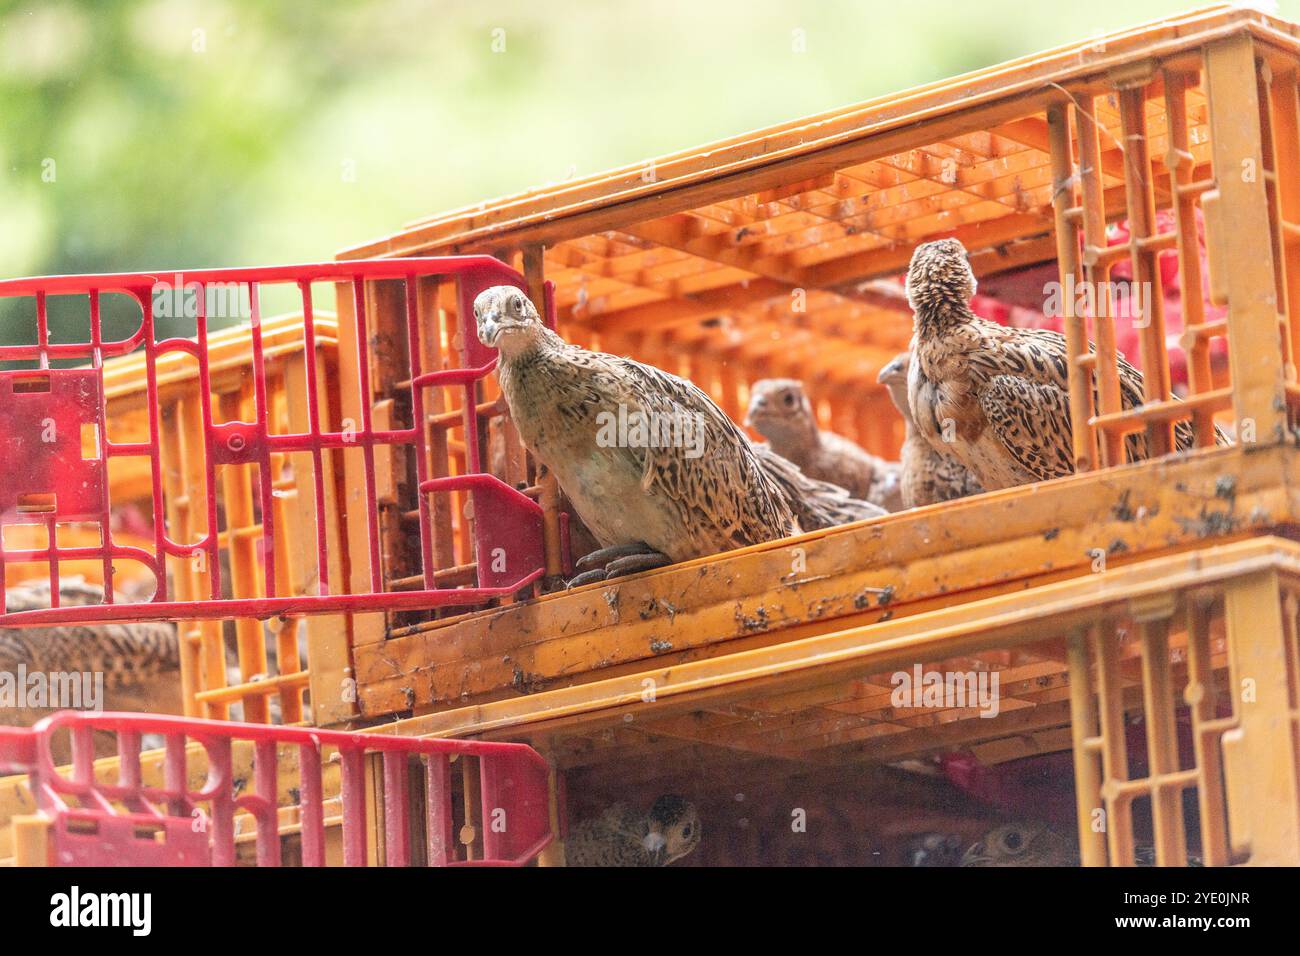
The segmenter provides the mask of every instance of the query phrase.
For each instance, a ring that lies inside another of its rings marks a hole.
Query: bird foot
[[[629,574],[666,566],[673,562],[665,555],[656,551],[649,551],[641,554],[625,556],[610,562],[606,567],[606,577],[609,579]]]
[[[627,574],[664,566],[672,563],[669,557],[639,542],[633,544],[621,545],[600,549],[582,557],[574,564],[579,573],[567,583],[567,588],[573,588],[595,582],[612,579]]]
[[[613,561],[628,556],[644,554],[651,551],[648,545],[641,542],[636,542],[628,544],[617,545],[595,550],[577,560],[574,567],[580,572],[598,568],[603,569]]]

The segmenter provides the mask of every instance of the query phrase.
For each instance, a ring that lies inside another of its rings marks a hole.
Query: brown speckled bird
[[[499,351],[498,379],[522,440],[533,455],[550,468],[578,514],[603,548],[578,562],[577,584],[703,556],[884,513],[869,503],[854,500],[843,489],[808,478],[769,451],[758,450],[715,403],[691,382],[642,363],[569,344],[543,325],[532,302],[516,288],[501,285],[481,292],[474,304],[479,340]]]
[[[638,813],[623,804],[616,804],[594,818],[582,821],[571,829],[565,844],[566,864],[572,866],[642,867],[665,866],[689,854],[699,843],[702,835],[700,822],[694,805],[680,796],[670,794],[659,797],[648,813]]]
[[[1077,847],[1074,840],[1037,821],[1005,823],[990,830],[982,839],[967,849],[961,858],[960,865],[966,867],[1076,866],[1079,862]]]
[[[55,674],[103,674],[103,700],[79,702],[84,707],[95,703],[104,710],[180,713],[182,709],[179,668],[179,650],[175,625],[167,622],[112,622],[95,624],[71,624],[46,627],[0,627],[0,672],[50,675]],[[50,607],[50,585],[44,581],[14,586],[6,590],[7,609],[12,612]],[[74,578],[60,583],[60,603],[65,606],[102,604],[103,588]],[[0,722],[27,727],[60,707],[20,706],[15,711],[0,711]],[[110,752],[101,746],[112,741],[96,737],[96,750],[100,755]],[[55,761],[67,760],[68,754],[56,745]]]
[[[977,285],[962,244],[953,238],[921,244],[913,254],[907,277],[907,295],[915,314],[908,388],[910,406],[919,431],[935,448],[952,454],[965,464],[985,489],[992,490],[1074,474],[1065,336],[1053,331],[1005,327],[976,317],[968,305]],[[1142,374],[1120,356],[1119,371],[1122,407],[1129,410],[1144,403]],[[1126,440],[1129,461],[1147,457],[1146,436],[1134,434]],[[1176,447],[1183,451],[1194,446],[1193,430],[1185,420],[1175,426]],[[1219,444],[1228,442],[1220,431]]]
[[[877,378],[887,389],[905,424],[905,438],[901,451],[901,493],[904,507],[912,508],[981,493],[983,489],[968,469],[955,458],[936,449],[920,433],[912,416],[907,394],[910,353],[904,352],[886,365]]]
[[[820,429],[810,401],[801,382],[793,379],[763,379],[752,384],[746,422],[766,438],[775,452],[794,463],[808,476],[841,486],[856,497],[870,501],[888,511],[898,511],[904,507],[901,491],[901,465],[875,456],[848,439],[834,432]]]
[[[981,838],[963,850],[961,838],[957,834],[936,832],[921,834],[909,844],[908,864],[918,867],[943,867],[950,866],[973,867],[1073,867],[1081,864],[1077,841],[1072,832],[1057,829],[1041,821],[1027,820],[1000,824],[987,831]],[[1150,843],[1138,843],[1134,848],[1134,865],[1142,867],[1156,866],[1155,848]],[[1190,867],[1203,867],[1200,857],[1188,852],[1185,864]]]

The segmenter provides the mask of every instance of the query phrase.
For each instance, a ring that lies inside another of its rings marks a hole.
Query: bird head
[[[1061,866],[1077,863],[1077,854],[1070,840],[1040,821],[1007,823],[991,830],[979,841],[967,849],[959,864],[964,867]]]
[[[516,353],[541,336],[544,327],[536,308],[524,292],[513,286],[502,285],[489,288],[479,293],[474,302],[474,311],[478,337],[484,345],[497,349],[507,355]]]
[[[910,361],[910,352],[903,352],[897,356],[883,367],[878,374],[878,382],[888,387],[907,383]]]
[[[666,865],[689,854],[699,844],[701,837],[701,825],[694,805],[679,795],[669,794],[658,798],[650,811],[648,832],[645,838],[645,848],[656,856],[659,865]]]
[[[910,352],[903,352],[897,356],[883,367],[878,374],[878,382],[885,386],[890,395],[892,401],[906,419],[911,415],[908,407],[907,386],[910,363]]]
[[[765,437],[770,439],[804,430],[810,422],[815,424],[811,403],[804,391],[802,382],[792,379],[763,379],[753,384],[750,390],[750,401],[745,421],[746,425],[754,428]]]
[[[965,247],[959,240],[950,238],[922,244],[913,253],[906,280],[906,293],[910,305],[917,312],[939,309],[963,309],[975,293],[977,284],[969,264]]]

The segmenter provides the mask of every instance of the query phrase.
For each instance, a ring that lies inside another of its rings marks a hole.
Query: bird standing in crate
[[[514,286],[496,286],[478,294],[474,307],[479,339],[499,352],[498,378],[522,440],[537,459],[546,464],[602,548],[578,562],[579,575],[570,584],[586,583],[883,514],[878,507],[851,497],[843,488],[809,478],[769,449],[754,445],[704,392],[688,381],[643,363],[570,345],[543,324],[533,303]]]
[[[659,797],[647,814],[639,814],[624,804],[615,804],[596,817],[580,822],[570,832],[565,844],[566,864],[572,866],[640,867],[665,866],[691,853],[699,843],[702,835],[700,822],[694,805],[680,796],[670,794]]]
[[[907,394],[910,354],[904,352],[888,363],[878,375],[878,381],[886,386],[892,401],[904,420],[905,438],[901,454],[901,492],[904,506],[908,508],[922,506],[981,493],[983,489],[968,469],[955,458],[935,448],[921,435],[911,412]]]
[[[797,465],[806,476],[841,486],[857,497],[871,502],[888,511],[898,511],[904,507],[901,489],[901,465],[873,455],[842,435],[819,428],[813,408],[801,382],[793,379],[762,379],[752,386],[746,424],[751,425],[770,443],[773,451]]]
[[[1054,331],[1006,327],[977,317],[968,305],[977,285],[963,245],[954,238],[919,245],[912,256],[906,283],[907,296],[915,315],[908,388],[911,412],[922,435],[935,448],[960,459],[988,491],[1074,474],[1068,379],[1069,354],[1064,336]],[[1122,405],[1125,410],[1143,405],[1143,375],[1120,356],[1118,370]],[[1134,434],[1126,439],[1127,458],[1132,461],[1148,457],[1146,435]],[[1187,421],[1179,421],[1174,428],[1177,450],[1193,448],[1195,434]],[[1228,444],[1225,434],[1217,431],[1218,444]]]

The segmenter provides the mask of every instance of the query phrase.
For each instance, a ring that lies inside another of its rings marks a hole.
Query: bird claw
[[[583,586],[587,584],[598,582],[606,579],[606,571],[603,567],[588,570],[575,576],[566,583],[565,588],[567,590]]]
[[[652,550],[645,543],[638,542],[630,544],[617,545],[596,550],[578,559],[575,563],[575,568],[579,571],[586,571],[599,568],[604,568],[612,562],[618,559],[630,556],[644,554]]]
[[[610,562],[606,567],[607,579],[618,577],[623,575],[665,566],[672,562],[668,557],[657,551],[651,551],[626,556]]]
[[[582,557],[575,564],[575,568],[580,572],[566,584],[566,590],[600,581],[608,580],[632,573],[661,567],[671,563],[671,559],[660,552],[653,550],[643,543],[636,543],[600,549]]]

